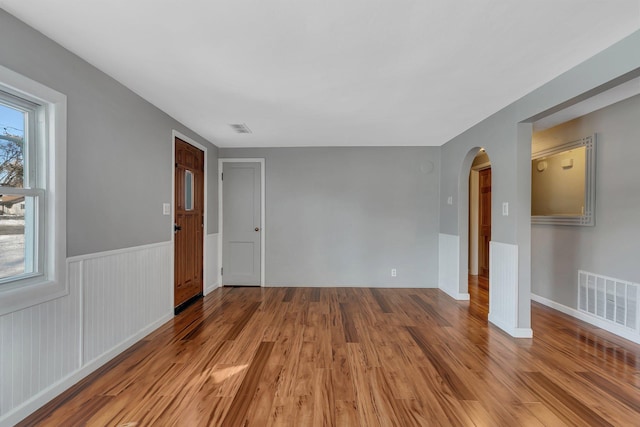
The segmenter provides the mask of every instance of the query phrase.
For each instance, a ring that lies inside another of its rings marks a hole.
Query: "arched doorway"
[[[509,200],[501,202],[501,213],[493,208],[490,247],[490,260],[489,272],[491,283],[488,293],[489,306],[487,312],[487,320],[515,337],[531,338],[529,289],[530,281],[529,255],[530,203],[524,198],[518,198],[511,213],[514,218],[505,219],[509,214]],[[469,175],[473,162],[481,147],[477,145],[458,154],[464,156],[457,169],[457,204],[454,208],[457,213],[454,221],[450,216],[445,222],[443,230],[452,231],[456,234],[443,232],[439,236],[439,288],[457,300],[470,300],[469,286]],[[508,161],[501,152],[495,153],[495,158],[488,153],[492,160],[492,206],[496,206],[495,199],[496,195],[505,193],[505,187],[523,188],[523,192],[530,191],[530,176],[518,176],[515,182],[504,182],[504,172],[510,172]],[[528,123],[518,124],[518,144],[524,147],[518,152],[518,160],[526,164],[530,164],[531,125]],[[513,236],[502,236],[514,223],[517,227],[519,243],[513,243]],[[447,186],[443,198],[444,207],[454,205],[453,197],[447,195],[446,190],[454,190]],[[443,213],[454,211],[445,207]],[[507,242],[500,240],[501,235]]]
[[[491,161],[485,149],[480,149],[476,154],[471,165],[469,173],[469,207],[468,230],[468,275],[468,292],[470,296],[471,307],[477,309],[480,315],[485,318],[488,316],[489,300],[489,249],[491,238],[491,213],[492,209],[491,200]]]

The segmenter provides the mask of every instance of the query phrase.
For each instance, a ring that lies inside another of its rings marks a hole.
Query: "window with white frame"
[[[67,290],[65,274],[66,248],[65,178],[66,174],[66,97],[58,92],[0,66],[0,315],[17,310],[64,295]]]
[[[36,132],[36,118],[40,113],[41,106],[19,97],[0,91],[0,284],[42,275],[43,269],[42,248],[44,243],[42,234],[44,230],[40,220],[44,218],[44,196],[46,188],[43,171],[38,166],[37,159],[46,155],[38,143]]]

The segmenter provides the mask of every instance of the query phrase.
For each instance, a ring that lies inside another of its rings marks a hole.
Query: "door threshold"
[[[197,300],[203,297],[203,293],[201,291],[200,293],[192,297],[174,308],[174,315],[177,315],[183,311]]]
[[[222,287],[227,288],[239,289],[244,288],[260,288],[263,286],[257,285],[225,285]]]

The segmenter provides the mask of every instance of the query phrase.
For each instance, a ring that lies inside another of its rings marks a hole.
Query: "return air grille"
[[[579,298],[578,305],[580,311],[590,314],[610,323],[623,326],[636,332],[640,331],[638,319],[640,290],[640,285],[625,281],[591,273],[579,270],[578,291]]]

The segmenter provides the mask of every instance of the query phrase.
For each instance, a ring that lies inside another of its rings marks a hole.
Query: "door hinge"
[[[223,178],[224,174],[222,172],[221,174],[221,180],[223,180]]]
[[[175,165],[176,169],[178,167],[178,163],[176,161]]]
[[[223,268],[221,268],[221,277],[223,274]]]

